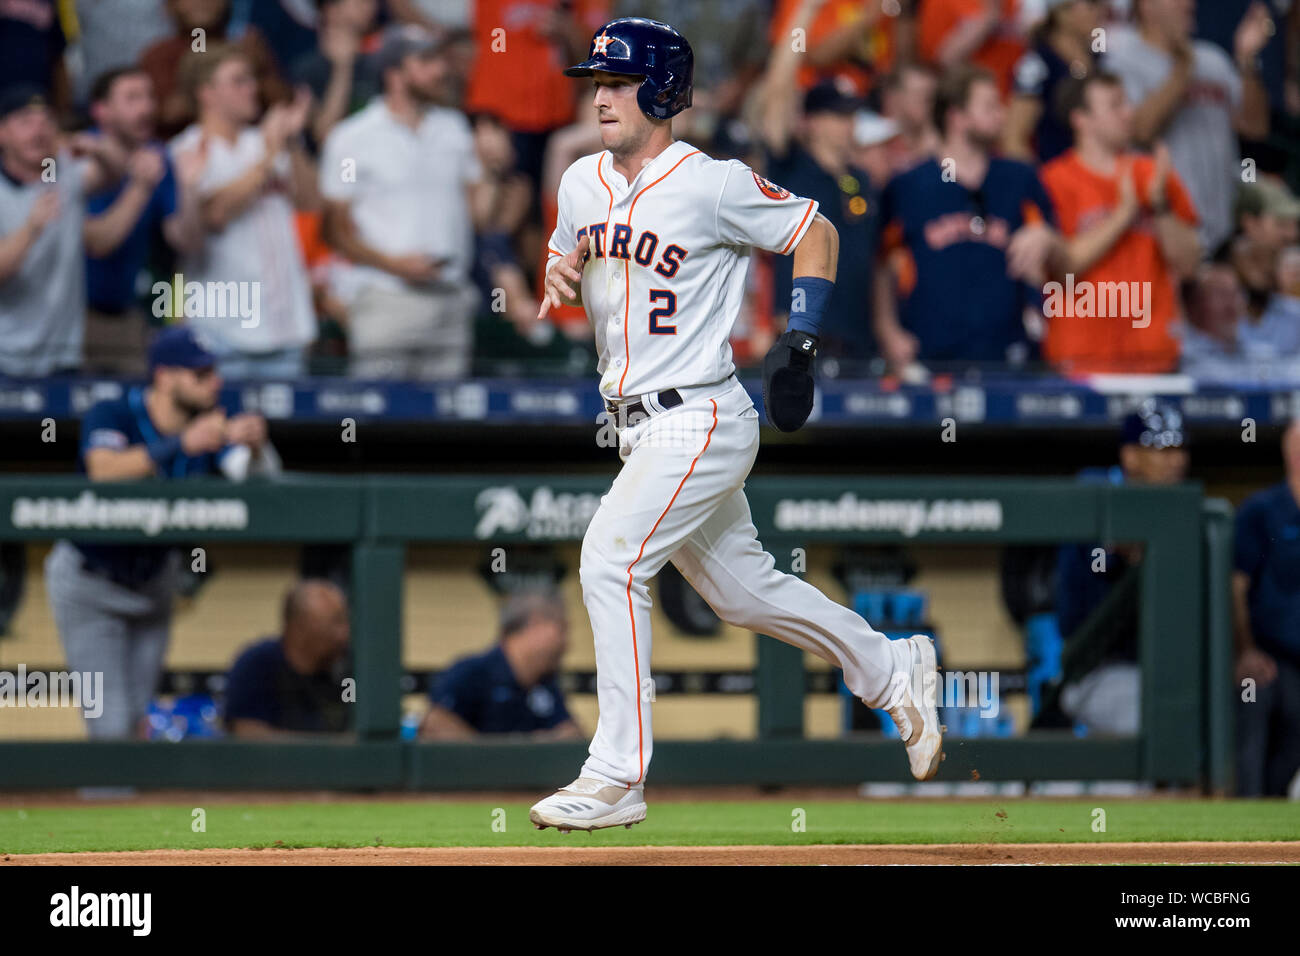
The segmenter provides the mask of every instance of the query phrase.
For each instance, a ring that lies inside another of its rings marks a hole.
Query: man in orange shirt
[[[517,167],[539,186],[545,147],[549,133],[572,122],[578,85],[562,75],[561,68],[585,54],[590,36],[607,18],[607,3],[602,0],[476,0],[473,29],[475,57],[464,108],[467,113],[487,113],[496,117],[512,131]]]
[[[833,79],[851,83],[857,96],[867,95],[878,77],[890,71],[898,60],[900,42],[910,34],[913,17],[911,10],[914,3],[901,0],[776,0],[768,39],[774,48],[795,43],[794,29],[803,29],[806,57],[798,75],[798,86],[803,91],[824,80]]]
[[[982,66],[997,77],[1000,93],[1005,98],[1010,92],[1014,67],[1026,49],[1020,25],[1019,0],[921,0],[917,30],[917,46],[920,59],[942,72],[964,63]]]
[[[1067,373],[1161,373],[1176,368],[1179,349],[1170,329],[1178,315],[1177,282],[1193,272],[1201,257],[1195,209],[1163,146],[1151,157],[1129,152],[1133,113],[1120,80],[1111,74],[1095,73],[1063,83],[1056,106],[1075,134],[1075,147],[1041,169],[1041,178],[1055,206],[1061,230],[1067,240],[1068,271],[1063,282],[1049,282],[1044,290],[1044,311],[1048,321],[1044,349],[1046,358]]]

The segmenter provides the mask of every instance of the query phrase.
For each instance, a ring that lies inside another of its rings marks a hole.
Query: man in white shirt
[[[47,92],[21,82],[0,90],[0,376],[35,377],[78,371],[82,361],[86,303],[83,228],[100,226],[102,217],[85,215],[85,198],[122,174],[125,160],[95,137],[75,136],[62,141]]]
[[[1175,167],[1201,216],[1200,236],[1202,247],[1211,255],[1233,230],[1233,201],[1242,178],[1237,135],[1259,140],[1268,136],[1268,97],[1260,77],[1258,55],[1274,28],[1263,5],[1243,18],[1235,37],[1236,64],[1213,42],[1193,39],[1195,12],[1192,0],[1135,0],[1135,26],[1111,28],[1103,68],[1120,76],[1134,106],[1134,138],[1143,148],[1163,139],[1169,148]]]
[[[478,297],[469,277],[474,258],[475,236],[469,192],[479,184],[481,172],[470,127],[462,112],[436,104],[451,67],[433,36],[417,26],[390,28],[377,55],[385,91],[360,112],[338,124],[325,141],[320,167],[320,190],[326,200],[324,234],[329,243],[357,266],[357,292],[349,308],[350,373],[357,378],[443,379],[461,377],[469,372],[473,338],[472,321]]]
[[[188,85],[196,102],[198,120],[171,141],[172,156],[179,157],[196,150],[206,151],[206,162],[198,183],[205,237],[202,249],[182,259],[183,288],[172,292],[184,310],[174,308],[168,314],[183,314],[188,323],[203,332],[217,355],[222,377],[231,380],[254,378],[294,378],[303,375],[306,348],[316,337],[316,323],[308,278],[293,221],[294,206],[309,205],[314,195],[314,171],[300,141],[310,99],[302,94],[291,104],[271,106],[257,125],[258,97],[254,68],[244,53],[232,47],[221,47],[195,58]]]

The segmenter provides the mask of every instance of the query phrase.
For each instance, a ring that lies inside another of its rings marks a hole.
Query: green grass
[[[376,801],[321,803],[228,804],[214,801],[206,807],[206,832],[192,832],[192,806],[107,806],[0,809],[0,853],[66,852],[178,848],[419,846],[624,845],[680,845],[902,843],[1243,841],[1300,839],[1300,804],[1271,801],[1118,800],[1099,797],[1088,801],[1020,800],[875,803],[866,801],[651,802],[648,821],[634,828],[561,836],[553,830],[535,831],[527,819],[527,803]],[[1106,832],[1093,832],[1093,812],[1098,806],[1106,811]],[[806,830],[794,832],[795,808],[805,811]],[[494,811],[500,808],[506,831],[493,830]]]

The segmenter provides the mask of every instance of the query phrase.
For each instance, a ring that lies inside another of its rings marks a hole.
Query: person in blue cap
[[[1058,551],[1056,609],[1060,633],[1065,642],[1059,707],[1068,717],[1091,732],[1107,734],[1136,734],[1140,711],[1140,675],[1137,651],[1136,567],[1141,561],[1141,547],[1112,542],[1065,545]],[[1106,469],[1087,469],[1078,476],[1082,482],[1116,484],[1173,485],[1185,480],[1189,463],[1188,440],[1180,410],[1171,403],[1148,397],[1122,422],[1119,464]],[[1103,628],[1093,614],[1109,601],[1106,624]]]
[[[220,474],[233,479],[279,470],[279,459],[268,440],[265,419],[250,412],[228,417],[218,403],[221,384],[214,357],[187,327],[170,327],[157,335],[149,350],[150,385],[129,388],[122,397],[97,403],[82,417],[78,469],[94,482],[168,480]],[[78,542],[59,540],[45,562],[46,583],[53,614],[70,670],[103,674],[102,713],[87,716],[88,735],[97,740],[143,735],[142,723],[161,671],[169,634],[173,599],[181,556],[175,545]],[[87,505],[86,512],[93,517],[98,512]]]

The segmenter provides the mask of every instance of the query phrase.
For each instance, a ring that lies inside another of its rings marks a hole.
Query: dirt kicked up
[[[856,845],[770,846],[517,847],[499,848],[351,848],[155,850],[126,852],[11,854],[0,857],[0,865],[121,865],[125,866],[156,865],[320,865],[888,865],[1213,864],[1300,863],[1300,842],[1182,842],[1176,843]],[[579,833],[565,839],[582,840]]]

